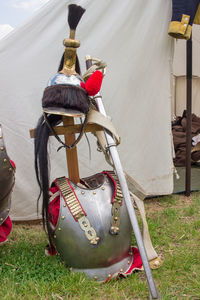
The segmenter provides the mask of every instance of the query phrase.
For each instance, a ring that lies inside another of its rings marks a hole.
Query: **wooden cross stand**
[[[69,145],[72,145],[76,138],[75,134],[80,133],[82,126],[81,124],[74,124],[74,117],[77,117],[77,115],[70,115],[68,116],[64,116],[62,117],[63,121],[63,125],[54,127],[54,129],[57,135],[64,135],[65,143]],[[78,162],[77,147],[75,146],[71,149],[66,148],[66,153],[68,172],[68,177],[72,182],[76,183],[80,182],[79,169]],[[94,133],[94,132],[103,130],[102,126],[95,124],[91,123],[86,125],[84,130],[85,134],[86,132],[90,132]],[[30,138],[34,138],[35,133],[35,129],[31,129],[30,132]],[[54,135],[51,133],[50,131],[50,135]]]

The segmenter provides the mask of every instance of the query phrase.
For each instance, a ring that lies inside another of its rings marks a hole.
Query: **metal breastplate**
[[[4,143],[2,132],[2,128],[0,124],[0,225],[5,221],[8,216],[10,210],[11,202],[11,194],[15,179],[14,176],[14,169],[7,154],[6,149]]]
[[[127,270],[132,262],[132,256],[130,252],[131,240],[131,226],[125,203],[120,204],[120,199],[121,191],[119,185],[114,186],[112,178],[109,173],[101,174],[101,183],[97,188],[93,189],[82,188],[74,184],[70,181],[62,178],[57,180],[58,186],[61,186],[60,205],[60,212],[58,221],[55,229],[53,238],[56,249],[68,266],[72,267],[75,271],[82,272],[91,277],[102,281],[115,274]],[[100,173],[89,178],[86,182],[91,182],[95,180]],[[120,229],[113,232],[113,227]],[[113,223],[116,219],[117,226]],[[112,196],[115,192],[115,197]]]

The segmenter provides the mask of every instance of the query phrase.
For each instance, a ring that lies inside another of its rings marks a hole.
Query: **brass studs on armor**
[[[9,168],[10,173],[12,171],[14,170],[11,168]]]
[[[94,191],[93,194],[96,195],[96,191]]]
[[[1,147],[0,150],[3,151],[4,151],[4,147]]]
[[[56,235],[52,236],[55,238],[53,239],[56,239]]]
[[[3,221],[3,218],[0,218],[0,221]]]
[[[61,228],[58,228],[58,231],[61,231]]]
[[[0,136],[0,139],[2,139],[2,136]]]
[[[123,269],[120,269],[120,272],[123,272]]]
[[[94,280],[97,280],[98,278],[98,276],[94,276]]]
[[[81,191],[81,194],[84,195],[86,193],[83,191]]]
[[[6,157],[3,161],[6,163],[7,161]]]
[[[127,261],[128,264],[130,264],[130,261]]]
[[[64,204],[63,207],[66,207],[66,204]]]
[[[111,226],[111,234],[118,234],[119,232],[119,227],[115,226]]]
[[[97,241],[93,239],[90,241],[91,246],[92,245],[96,245],[97,243]]]
[[[62,216],[61,219],[64,220],[65,218],[65,216]]]
[[[101,187],[102,190],[105,190],[105,187]]]

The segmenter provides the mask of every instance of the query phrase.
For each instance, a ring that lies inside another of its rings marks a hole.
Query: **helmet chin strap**
[[[73,149],[78,143],[82,137],[83,136],[86,125],[87,124],[88,114],[86,114],[81,130],[77,138],[72,145],[69,145],[63,142],[57,134],[55,130],[51,125],[49,121],[46,113],[44,112],[43,111],[43,116],[46,123],[51,132],[58,141],[58,142],[62,144],[62,146],[61,146],[56,150],[58,151],[63,148]]]

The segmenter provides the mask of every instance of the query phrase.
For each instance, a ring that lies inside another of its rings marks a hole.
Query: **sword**
[[[142,237],[135,212],[130,196],[130,194],[126,180],[120,160],[119,156],[114,139],[105,129],[104,131],[107,142],[107,146],[110,152],[114,166],[121,188],[126,205],[129,216],[138,247],[142,261],[150,291],[152,299],[159,299],[159,297],[149,264],[147,256]],[[99,112],[106,116],[106,114],[103,103],[101,99],[100,92],[95,97],[96,106]],[[91,56],[86,56],[86,68],[89,69],[92,65],[92,60]]]

